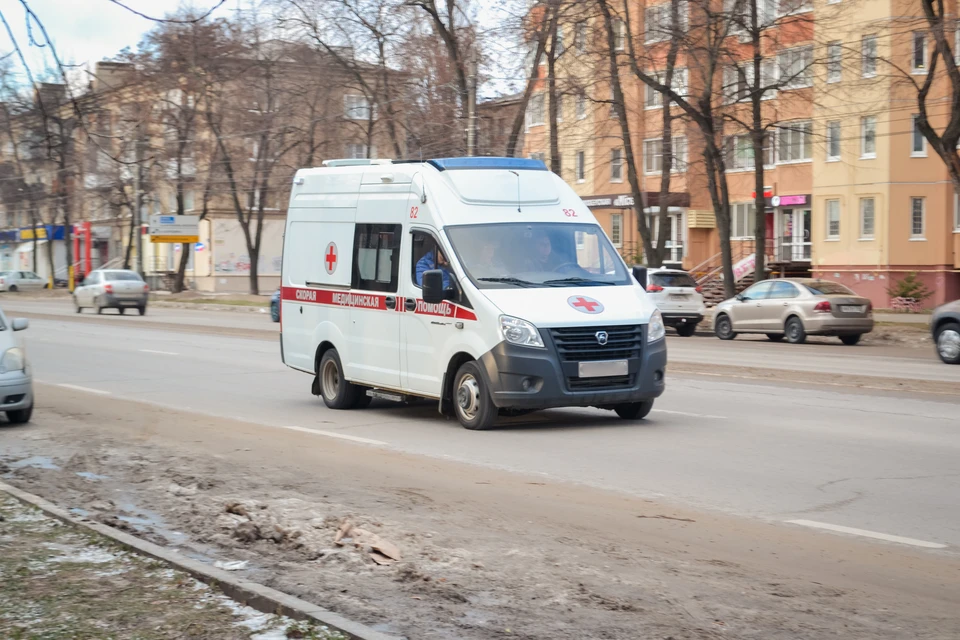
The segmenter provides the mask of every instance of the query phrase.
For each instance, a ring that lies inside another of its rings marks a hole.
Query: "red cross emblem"
[[[594,314],[601,313],[605,307],[598,301],[584,296],[573,296],[568,299],[568,304],[579,311],[589,314]]]
[[[326,248],[324,260],[327,273],[331,275],[335,272],[337,263],[338,256],[336,244],[332,242]]]

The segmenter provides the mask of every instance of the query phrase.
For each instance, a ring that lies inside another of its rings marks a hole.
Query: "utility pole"
[[[477,59],[475,47],[471,47],[469,61],[468,93],[467,116],[467,156],[473,156],[477,155]]]
[[[137,262],[137,271],[141,276],[145,278],[143,259],[142,226],[142,192],[141,188],[142,174],[142,155],[141,134],[138,123],[135,144],[135,154],[136,168],[134,174],[134,203],[135,209],[132,222],[134,225],[136,258]]]

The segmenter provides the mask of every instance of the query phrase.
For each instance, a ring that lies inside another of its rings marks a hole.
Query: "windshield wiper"
[[[512,277],[496,277],[492,278],[478,278],[479,281],[483,282],[487,282],[511,284],[522,287],[537,286],[536,283]]]
[[[545,280],[543,284],[549,286],[580,285],[589,286],[602,286],[611,285],[615,283],[577,277],[571,277],[569,278]]]

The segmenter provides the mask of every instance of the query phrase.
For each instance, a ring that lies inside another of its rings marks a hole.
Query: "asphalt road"
[[[307,430],[429,456],[530,473],[723,512],[775,521],[799,521],[816,528],[847,527],[864,539],[873,536],[898,544],[930,547],[933,553],[955,553],[960,547],[960,432],[960,395],[923,397],[848,391],[670,375],[668,390],[646,422],[630,425],[599,409],[556,410],[528,416],[492,432],[473,433],[439,416],[431,403],[414,406],[377,405],[359,412],[331,412],[309,394],[310,378],[281,365],[276,340],[201,333],[190,328],[217,326],[276,331],[264,315],[154,308],[146,318],[128,316],[79,321],[63,303],[7,303],[4,312],[28,311],[62,318],[35,317],[26,339],[36,378],[45,383],[81,387],[104,398],[121,397],[272,426]],[[796,347],[749,342],[729,344],[707,339],[670,339],[671,360],[756,362],[768,367],[817,367],[828,376],[852,369],[875,375],[936,376],[960,381],[960,368],[943,366],[922,350],[891,348],[851,348],[830,344]]]

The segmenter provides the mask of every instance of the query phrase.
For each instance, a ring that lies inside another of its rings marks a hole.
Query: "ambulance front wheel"
[[[620,418],[627,420],[640,420],[646,418],[652,409],[654,404],[654,400],[647,400],[647,401],[623,404],[615,406],[614,410]]]
[[[480,367],[474,360],[463,364],[458,371],[455,378],[453,390],[453,403],[457,417],[463,427],[472,430],[484,430],[490,428],[496,420],[498,415],[498,410],[491,400],[489,391],[484,382]]]
[[[364,389],[347,381],[343,375],[342,365],[336,349],[328,349],[321,359],[318,373],[320,390],[324,402],[328,408],[336,410],[351,409],[360,406],[365,398]]]

